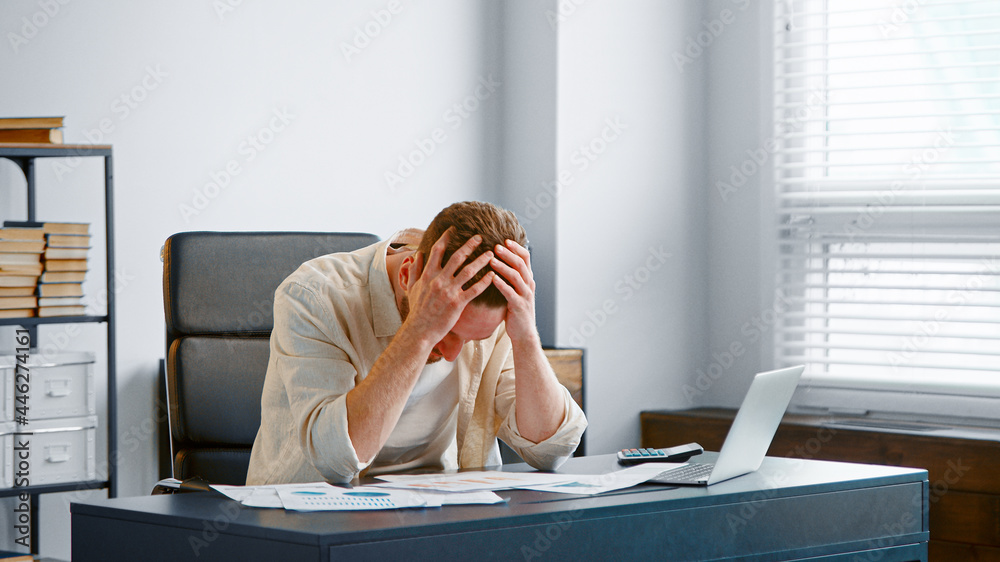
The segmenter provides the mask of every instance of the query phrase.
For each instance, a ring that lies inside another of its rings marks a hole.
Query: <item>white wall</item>
[[[310,0],[287,3],[236,2],[233,11],[217,14],[214,3],[57,2],[59,12],[48,16],[37,0],[11,0],[0,6],[0,68],[7,79],[0,95],[3,115],[66,115],[66,141],[114,144],[117,265],[124,282],[118,295],[119,436],[134,437],[121,462],[121,495],[146,495],[156,478],[155,437],[143,429],[159,414],[153,410],[158,361],[164,350],[159,250],[166,236],[182,230],[357,230],[386,236],[400,226],[424,226],[441,207],[460,199],[498,200],[522,216],[560,171],[573,176],[529,229],[548,300],[539,306],[541,328],[560,345],[588,348],[589,452],[602,453],[638,443],[638,413],[644,409],[688,407],[683,392],[718,341],[729,338],[727,310],[714,300],[739,284],[705,280],[731,270],[708,265],[711,251],[740,254],[708,228],[735,207],[709,208],[705,144],[729,133],[720,116],[704,131],[706,109],[717,102],[707,86],[716,75],[713,50],[681,72],[671,61],[714,9],[697,2],[547,0],[396,2],[385,0],[331,4]],[[100,163],[90,162],[67,171],[39,164],[39,216],[52,220],[93,220],[98,235]],[[69,558],[69,501],[103,493],[43,497],[42,554]],[[0,217],[23,219],[23,181],[11,164],[0,163]],[[384,176],[434,133],[442,142],[393,189]],[[622,130],[583,171],[578,148],[617,133],[608,123],[622,123]],[[87,292],[95,296],[102,285],[100,248],[95,248]],[[14,51],[9,34],[23,34],[24,18],[46,21]],[[101,349],[100,331],[72,337],[71,347]],[[269,143],[251,159],[245,143],[250,135]],[[237,169],[223,189],[213,190],[212,178],[224,179],[226,168]],[[563,18],[557,34],[548,17],[561,9]],[[344,48],[357,39],[359,52],[345,56]],[[720,40],[735,41],[743,32],[727,31]],[[725,296],[738,309],[745,296]],[[732,141],[732,153],[739,154],[744,140]],[[455,103],[471,109],[459,119]],[[0,525],[10,511],[0,502]],[[736,45],[724,52],[743,57]],[[49,341],[58,334],[42,329]]]
[[[558,200],[543,188],[556,177],[557,93],[557,79],[559,72],[556,28],[550,25],[547,14],[555,13],[557,0],[509,0],[501,3],[503,34],[501,62],[503,79],[501,143],[503,156],[500,160],[498,202],[516,213],[527,232],[536,288],[536,315],[539,332],[544,345],[553,346],[556,340],[556,312],[561,299],[556,290],[557,226],[556,221]]]
[[[764,147],[772,136],[768,116],[771,110],[768,85],[771,76],[769,51],[773,45],[764,42],[761,27],[770,24],[770,3],[745,0],[713,0],[705,5],[704,21],[722,22],[721,30],[695,62],[706,68],[706,112],[705,117],[707,175],[705,183],[708,208],[708,288],[707,317],[709,324],[708,346],[709,354],[692,384],[697,404],[735,407],[739,405],[754,373],[771,368],[771,346],[774,324],[773,310],[774,274],[771,254],[765,242],[773,236],[771,229],[775,223],[766,206],[771,160]],[[734,183],[734,166],[746,173],[745,184],[738,186]]]
[[[246,2],[220,16],[208,2],[168,3],[128,2],[68,3],[46,19],[38,1],[6,1],[2,7],[2,35],[21,34],[22,18],[48,20],[16,52],[9,42],[0,47],[0,67],[6,77],[0,98],[3,115],[66,115],[66,142],[100,142],[114,144],[117,264],[128,280],[118,296],[119,435],[135,432],[152,416],[158,360],[164,353],[160,247],[167,236],[182,230],[358,230],[386,236],[398,227],[426,225],[438,210],[454,200],[492,198],[490,171],[496,156],[489,144],[495,136],[496,97],[467,103],[478,108],[459,120],[445,112],[462,103],[496,72],[492,18],[485,2],[439,1],[427,4],[402,1],[386,25],[388,0],[344,4],[319,2],[268,3]],[[98,220],[93,201],[100,176],[91,164],[56,178],[48,163],[39,164],[39,217],[55,220]],[[146,432],[121,461],[121,495],[148,494],[156,477],[154,436]],[[68,497],[43,497],[43,555],[69,558]],[[414,140],[430,138],[438,128],[445,139],[394,191],[387,184],[384,172],[397,169],[400,156],[415,150]],[[4,218],[23,218],[22,180],[9,164],[0,171]],[[358,53],[346,58],[342,46],[354,42],[360,28],[378,32]],[[230,165],[241,169],[218,194],[205,186]],[[271,143],[252,157],[241,146],[251,134]],[[86,290],[92,295],[104,279],[92,274]],[[108,133],[87,135],[104,120]],[[132,96],[134,108],[122,102],[121,96]],[[184,216],[181,205],[189,205],[195,213]],[[81,338],[73,346],[96,347]],[[95,271],[103,263],[94,249]],[[272,117],[285,112],[287,124]]]
[[[588,439],[588,453],[604,453],[639,444],[638,414],[641,410],[685,407],[681,388],[704,358],[706,238],[703,139],[703,65],[693,65],[681,73],[671,62],[671,54],[683,48],[686,36],[697,32],[702,9],[698,2],[676,3],[647,0],[626,3],[589,2],[578,7],[559,25],[558,173],[566,180],[558,207],[558,342],[563,345],[588,348],[588,382],[586,390],[591,423]]]

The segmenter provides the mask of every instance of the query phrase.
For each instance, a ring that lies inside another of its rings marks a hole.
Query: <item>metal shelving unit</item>
[[[38,553],[38,496],[42,494],[88,489],[108,489],[108,497],[117,497],[117,435],[116,431],[117,410],[115,336],[115,321],[113,197],[113,172],[112,149],[110,145],[0,144],[0,157],[14,162],[23,172],[27,182],[27,221],[36,221],[35,162],[37,158],[104,157],[105,197],[107,310],[105,316],[80,316],[0,319],[0,326],[20,326],[29,331],[32,342],[37,342],[37,333],[39,325],[79,323],[97,323],[106,325],[107,338],[107,480],[100,480],[31,486],[16,488],[0,489],[0,497],[16,496],[25,493],[30,494],[32,518],[30,542],[32,553]]]

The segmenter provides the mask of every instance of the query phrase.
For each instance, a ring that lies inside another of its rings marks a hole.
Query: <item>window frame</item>
[[[795,413],[863,417],[888,420],[933,421],[952,425],[1000,427],[1000,392],[989,395],[981,395],[955,388],[945,388],[938,392],[927,390],[913,391],[880,381],[851,381],[804,375],[788,409]],[[779,250],[780,237],[778,223],[782,210],[778,195],[778,184],[774,164],[777,158],[768,160],[761,187],[761,289],[760,299],[761,311],[772,307],[778,294]],[[785,0],[761,3],[761,67],[762,73],[761,128],[777,140],[779,122],[776,117],[777,89],[776,75],[777,3]],[[780,335],[776,329],[771,338],[762,338],[760,351],[763,364],[779,366],[778,342]]]

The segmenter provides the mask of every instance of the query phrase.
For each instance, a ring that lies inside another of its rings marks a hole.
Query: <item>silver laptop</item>
[[[715,463],[691,463],[663,472],[648,482],[663,484],[707,486],[755,471],[760,467],[803,371],[803,365],[760,373],[756,375],[734,420]]]

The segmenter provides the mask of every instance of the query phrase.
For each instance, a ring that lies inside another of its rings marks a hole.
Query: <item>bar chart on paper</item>
[[[328,490],[318,489],[279,489],[278,494],[285,509],[300,511],[354,510],[374,510],[419,507],[426,505],[426,501],[419,495],[399,490],[336,489],[332,488]]]

